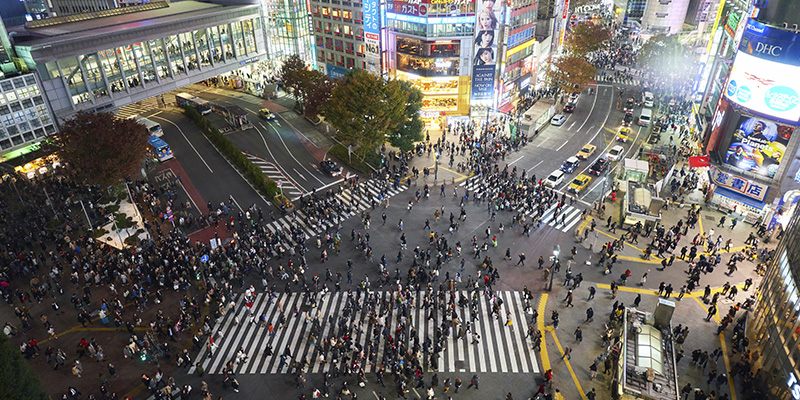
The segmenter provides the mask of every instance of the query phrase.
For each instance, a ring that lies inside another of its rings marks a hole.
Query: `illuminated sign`
[[[472,100],[489,100],[493,99],[498,50],[497,45],[499,22],[497,16],[501,11],[501,3],[497,3],[493,0],[480,0],[475,4],[478,11],[475,32],[472,83]]]
[[[791,392],[792,396],[795,400],[800,400],[800,385],[798,382],[798,380],[793,372],[790,372],[790,375],[787,384]]]
[[[716,168],[711,170],[711,179],[717,185],[741,194],[759,201],[763,201],[766,196],[769,186],[765,184],[758,183],[728,172]]]
[[[788,64],[800,66],[800,35],[792,32],[770,27],[753,20],[749,20],[745,26],[744,32],[738,47],[739,52],[744,52],[758,58]]]
[[[392,8],[395,13],[414,16],[423,16],[427,15],[429,5],[428,0],[394,0],[393,3],[393,8]]]
[[[386,12],[386,18],[407,22],[423,24],[474,24],[476,20],[475,16],[445,17],[430,17],[426,18],[424,17],[401,14],[390,12]]]
[[[789,142],[793,133],[794,127],[782,125],[760,118],[741,116],[726,153],[725,162],[740,169],[767,177],[774,177],[786,151]]]
[[[727,99],[758,114],[784,121],[794,123],[800,120],[800,82],[797,78],[800,74],[800,67],[770,61],[739,51],[732,67],[725,93]]]

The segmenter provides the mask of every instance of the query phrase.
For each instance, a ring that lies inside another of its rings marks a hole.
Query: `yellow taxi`
[[[629,136],[631,132],[631,129],[627,127],[621,127],[616,136],[616,141],[627,142],[628,139],[629,141]]]
[[[592,179],[592,178],[586,175],[582,174],[574,179],[570,184],[568,189],[569,191],[577,194],[587,188]]]
[[[576,157],[580,159],[585,160],[592,156],[596,150],[596,146],[591,144],[586,144],[576,155]]]
[[[264,119],[269,120],[273,120],[277,117],[270,110],[266,108],[263,108],[258,111],[259,116]]]

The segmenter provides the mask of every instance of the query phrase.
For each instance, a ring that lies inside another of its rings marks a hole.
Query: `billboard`
[[[379,0],[363,0],[363,14],[365,45],[365,50],[367,69],[371,74],[379,75],[381,72],[381,66],[380,59],[381,55],[380,42],[380,25],[379,4]]]
[[[739,118],[725,156],[725,163],[746,171],[770,178],[774,177],[786,151],[787,146],[793,133],[794,127],[779,124],[760,118],[743,115]]]
[[[738,48],[739,52],[744,52],[759,58],[784,64],[788,64],[800,66],[800,34],[767,26],[751,19],[747,22],[740,42]]]
[[[728,83],[724,92],[727,99],[731,102],[746,108],[758,114],[779,120],[793,123],[800,120],[800,78],[800,66],[783,64],[756,57],[745,52],[739,51],[736,56],[729,77]]]
[[[722,170],[717,168],[710,169],[711,180],[717,185],[754,199],[760,201],[764,201],[769,188],[769,186],[765,184],[747,179],[731,173]]]
[[[392,9],[394,13],[406,15],[419,16],[426,16],[428,13],[429,4],[429,0],[393,0],[393,4]]]
[[[476,34],[474,44],[474,50],[472,84],[472,100],[491,100],[493,96],[495,78],[497,47],[499,21],[497,16],[501,10],[501,4],[491,0],[478,0],[475,5],[478,11],[476,25]]]

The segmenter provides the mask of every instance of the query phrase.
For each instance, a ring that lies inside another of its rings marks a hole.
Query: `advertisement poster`
[[[774,177],[786,150],[789,141],[793,133],[793,127],[778,124],[758,118],[746,116],[742,116],[738,122],[725,157],[725,163],[749,172],[755,173],[770,178]]]
[[[492,99],[494,87],[496,65],[498,32],[499,24],[498,16],[501,11],[501,3],[497,3],[493,0],[478,0],[476,3],[476,10],[478,10],[477,18],[472,77],[472,100],[483,100]]]
[[[784,121],[797,122],[800,118],[800,78],[800,67],[770,61],[747,54],[740,51],[736,56],[725,91],[725,95],[728,100],[759,114]]]
[[[380,44],[380,26],[379,5],[378,0],[364,0],[363,5],[363,14],[367,71],[373,74],[381,74],[380,58],[381,54]]]

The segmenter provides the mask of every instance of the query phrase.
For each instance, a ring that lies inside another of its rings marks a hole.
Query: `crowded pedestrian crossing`
[[[353,326],[353,346],[364,348],[369,338],[397,330],[398,292],[381,291],[372,292],[376,297],[370,300],[368,291],[353,292],[329,292],[308,297],[301,293],[257,294],[249,304],[244,294],[238,295],[226,314],[218,320],[212,331],[214,344],[201,349],[189,374],[199,366],[208,374],[221,374],[232,360],[236,374],[268,374],[289,373],[292,362],[287,363],[281,355],[290,354],[293,362],[304,359],[309,362],[306,371],[312,373],[330,372],[338,367],[333,357],[325,362],[320,357],[321,342],[332,335],[338,317],[343,314],[348,296],[354,296],[360,307],[347,320],[348,325]],[[445,318],[434,308],[412,307],[408,320],[413,329],[408,333],[409,337],[416,336],[420,342],[433,338],[436,330],[444,324],[452,325],[452,329],[440,354],[437,372],[484,372],[539,373],[539,368],[531,342],[526,336],[531,308],[524,300],[524,293],[515,291],[497,291],[494,295],[503,300],[502,310],[493,316],[489,297],[479,293],[476,314],[470,313],[469,307],[460,309],[458,323]],[[370,322],[371,309],[385,317],[385,329]],[[382,339],[377,346],[375,360],[381,360],[388,344]],[[364,367],[365,373],[376,372],[380,366],[368,361]],[[315,320],[321,324],[319,339],[314,338],[311,334]],[[469,320],[472,331],[459,338],[460,330]],[[459,291],[460,295],[470,297],[468,291]],[[424,297],[424,292],[416,292],[418,299]],[[272,332],[266,327],[270,324],[276,324]],[[365,306],[367,301],[372,301],[373,308]]]
[[[352,205],[351,212],[343,217],[348,218],[354,216],[367,209],[372,207],[374,200],[376,205],[380,205],[380,201],[385,201],[407,189],[407,185],[399,184],[395,187],[391,185],[384,189],[374,180],[368,180],[359,183],[359,194],[355,193],[353,188],[349,186],[345,187],[335,195],[338,201]],[[336,221],[329,219],[312,218],[303,209],[298,209],[265,225],[273,233],[280,231],[289,232],[293,230],[293,226],[298,226],[305,234],[306,238],[314,237],[330,229],[337,232]],[[287,237],[291,245],[296,245],[291,237]],[[385,195],[381,194],[385,190]]]
[[[557,212],[557,205],[554,204],[548,208],[543,213],[540,221],[542,226],[546,225],[561,230],[562,232],[569,233],[571,229],[580,223],[583,212],[582,210],[571,205],[564,205],[561,210]],[[460,185],[470,191],[470,196],[483,195],[486,191],[486,187],[479,176],[472,176]],[[530,218],[536,217],[536,211],[527,208],[515,211],[521,212]]]

